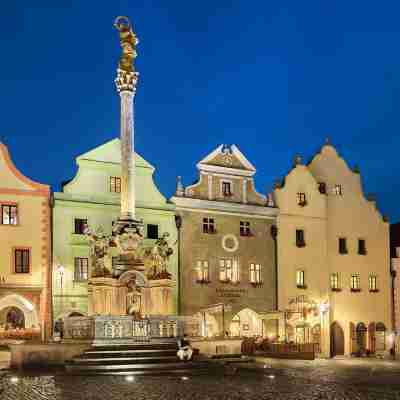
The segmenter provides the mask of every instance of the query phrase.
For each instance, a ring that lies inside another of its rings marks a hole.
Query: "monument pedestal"
[[[105,277],[99,277],[97,278],[91,278],[88,284],[88,315],[110,315],[117,316],[126,315],[127,307],[127,300],[128,289],[125,284],[116,279]]]
[[[148,280],[148,295],[146,307],[146,313],[149,315],[162,315],[166,316],[174,313],[173,296],[172,298],[173,288],[175,285],[174,281],[170,279],[161,279],[157,280]]]

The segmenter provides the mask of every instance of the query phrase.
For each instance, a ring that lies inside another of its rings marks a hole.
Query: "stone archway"
[[[377,322],[375,326],[375,351],[377,352],[381,352],[386,350],[386,329],[385,325],[381,322]]]
[[[330,336],[331,352],[331,356],[334,357],[338,355],[344,355],[344,333],[342,328],[339,323],[335,321],[331,325]]]
[[[40,323],[37,311],[32,303],[25,298],[19,295],[15,294],[10,294],[5,296],[0,299],[0,313],[4,314],[6,319],[8,314],[7,314],[10,310],[14,310],[17,315],[20,311],[23,315],[24,323],[24,328],[40,328]]]
[[[358,351],[365,351],[367,346],[367,328],[364,323],[361,322],[357,324],[356,329],[356,340]]]

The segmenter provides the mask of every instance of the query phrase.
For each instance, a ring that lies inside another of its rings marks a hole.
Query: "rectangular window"
[[[305,206],[307,204],[306,201],[306,194],[303,192],[298,192],[297,195],[297,204],[300,206]]]
[[[240,236],[251,236],[250,223],[251,222],[244,221],[240,221]]]
[[[197,275],[196,280],[199,283],[209,283],[210,281],[209,269],[209,265],[208,261],[204,260],[198,260],[197,263],[196,271]]]
[[[75,230],[74,233],[77,234],[84,234],[87,227],[87,219],[81,219],[75,218],[74,223]]]
[[[219,276],[221,282],[227,282],[238,283],[239,281],[239,268],[238,261],[235,259],[220,259],[220,272]]]
[[[152,239],[158,239],[158,225],[152,224],[148,224],[147,227],[147,238]]]
[[[5,225],[17,225],[18,223],[18,209],[17,205],[3,205],[1,206],[2,220],[2,224]]]
[[[259,264],[250,263],[250,283],[262,283],[261,276],[261,265]]]
[[[331,289],[335,291],[340,289],[339,280],[339,274],[337,273],[332,273],[330,279]]]
[[[348,253],[347,246],[346,238],[339,238],[339,253],[342,254],[346,254]]]
[[[300,229],[296,229],[296,246],[299,247],[305,247],[305,239],[304,230]]]
[[[110,177],[110,192],[115,193],[121,193],[121,178],[119,177]]]
[[[342,186],[339,184],[335,184],[334,189],[334,191],[333,189],[335,195],[340,196],[342,195]]]
[[[366,243],[365,239],[359,239],[358,242],[358,254],[362,255],[366,255],[367,253],[366,247]]]
[[[28,249],[15,249],[14,252],[14,262],[15,270],[14,268],[15,273],[29,273],[30,271],[30,250]]]
[[[76,257],[75,259],[74,280],[77,281],[86,281],[88,280],[89,262],[88,258]]]
[[[209,234],[215,233],[215,223],[213,218],[203,218],[203,233],[211,233]]]
[[[305,288],[305,274],[304,270],[297,270],[296,273],[296,286],[299,288]]]
[[[231,186],[231,182],[227,182],[223,181],[222,184],[222,192],[223,196],[230,196],[232,195]]]
[[[360,285],[360,278],[359,274],[352,274],[351,277],[351,291],[359,291],[361,290]]]
[[[319,182],[318,184],[319,192],[322,194],[326,194],[326,183],[324,182]]]
[[[370,292],[374,292],[378,291],[377,286],[377,276],[372,274],[370,275],[369,276],[369,290]]]

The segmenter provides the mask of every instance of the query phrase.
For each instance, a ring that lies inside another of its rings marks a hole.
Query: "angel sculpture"
[[[103,229],[100,227],[97,228],[96,232],[94,232],[88,227],[85,228],[85,233],[89,239],[90,248],[91,252],[91,277],[106,277],[111,276],[111,273],[105,265],[105,258],[108,253],[110,242],[109,237],[105,235]]]

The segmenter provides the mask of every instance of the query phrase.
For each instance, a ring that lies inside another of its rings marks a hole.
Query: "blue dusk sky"
[[[60,183],[76,174],[75,157],[119,135],[119,100],[113,82],[120,53],[118,35],[112,25],[116,15],[129,15],[140,40],[136,65],[141,77],[136,99],[136,151],[157,168],[155,179],[161,191],[169,198],[175,190],[175,176],[182,175],[184,185],[192,183],[197,176],[196,163],[221,143],[236,144],[257,169],[256,186],[262,194],[271,189],[274,180],[288,171],[297,152],[307,161],[318,150],[327,136],[350,165],[359,164],[366,193],[376,193],[379,207],[394,222],[400,220],[400,162],[400,44],[400,1],[298,1],[205,0],[200,2],[174,0],[76,1],[27,1],[13,0],[2,3],[0,14],[0,103],[1,107],[0,139],[8,146],[16,166],[27,176],[60,190]]]

